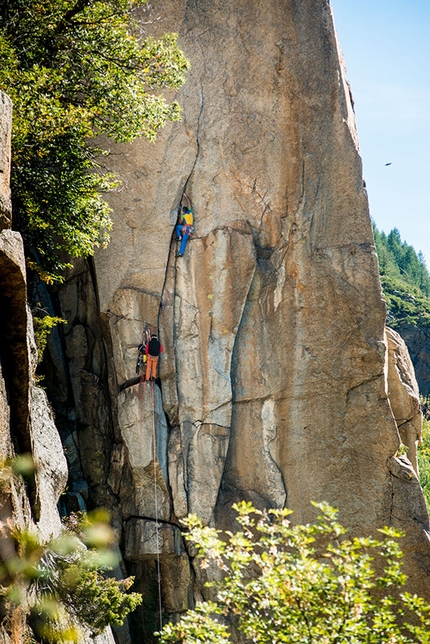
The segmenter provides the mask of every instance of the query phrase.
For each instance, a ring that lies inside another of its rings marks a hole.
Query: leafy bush
[[[381,538],[347,538],[345,529],[337,522],[336,511],[326,504],[318,504],[322,514],[314,524],[292,525],[288,518],[289,510],[272,510],[267,513],[258,511],[248,503],[243,502],[235,505],[241,530],[235,533],[227,532],[228,541],[220,540],[220,532],[202,525],[198,517],[190,516],[185,523],[190,530],[186,537],[195,545],[202,567],[212,566],[219,569],[223,580],[209,584],[214,588],[215,601],[200,603],[194,611],[189,611],[175,624],[167,624],[160,633],[160,643],[195,644],[199,642],[227,644],[233,641],[232,630],[237,628],[248,641],[258,644],[323,644],[331,642],[341,644],[403,644],[415,642],[429,643],[430,606],[422,599],[400,590],[406,578],[401,569],[401,552],[397,539],[399,532],[386,528],[379,530]]]
[[[38,363],[42,361],[49,335],[53,328],[59,324],[66,323],[65,319],[55,316],[50,316],[44,311],[39,308],[32,310],[33,316],[33,323],[35,340],[38,351]]]
[[[70,517],[62,534],[46,544],[42,543],[36,531],[29,529],[11,529],[7,503],[0,508],[0,520],[3,526],[1,538],[0,559],[0,597],[2,601],[2,617],[11,615],[17,607],[25,607],[23,611],[29,611],[29,623],[36,640],[56,644],[62,642],[77,642],[85,631],[93,636],[102,632],[109,624],[121,625],[129,612],[135,609],[143,600],[140,594],[127,592],[134,581],[132,577],[119,581],[108,575],[112,566],[117,563],[117,557],[112,548],[114,541],[113,531],[108,522],[108,514],[102,511]],[[24,455],[0,466],[0,490],[4,499],[11,491],[11,480],[14,475],[30,476],[35,468],[31,457]],[[36,641],[29,634],[28,641]]]
[[[420,480],[427,506],[430,513],[430,420],[426,417],[423,422],[422,443],[418,447],[417,455]]]
[[[77,640],[82,626],[93,636],[99,634],[109,625],[121,626],[127,614],[135,609],[143,601],[140,594],[127,592],[133,584],[134,577],[119,580],[107,575],[112,566],[117,562],[117,558],[111,548],[114,539],[112,530],[107,522],[108,514],[103,510],[89,515],[85,514],[73,515],[67,522],[67,527],[59,538],[52,541],[43,549],[43,553],[35,568],[35,574],[32,585],[36,591],[36,600],[33,606],[31,624],[36,634],[53,643],[64,640],[64,633],[71,634],[75,629]]]
[[[178,88],[184,81],[188,62],[177,45],[177,36],[169,33],[157,40],[142,37],[132,15],[146,0],[3,0],[0,15],[0,88],[11,96],[14,106],[12,141],[12,197],[15,228],[23,234],[30,266],[47,282],[61,281],[61,271],[68,265],[68,256],[87,256],[93,253],[94,247],[106,245],[111,224],[110,208],[101,195],[119,185],[117,179],[102,169],[102,156],[107,153],[87,143],[102,133],[117,141],[128,142],[140,135],[154,140],[158,130],[167,122],[181,119],[178,102],[168,102],[160,90]]]

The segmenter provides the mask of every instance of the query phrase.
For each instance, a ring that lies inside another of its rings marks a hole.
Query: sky
[[[394,228],[399,228],[402,239],[424,254],[427,266],[430,270],[430,0],[331,0],[336,28],[345,60],[348,78],[353,94],[364,176],[369,197],[370,213],[378,228],[387,233]]]

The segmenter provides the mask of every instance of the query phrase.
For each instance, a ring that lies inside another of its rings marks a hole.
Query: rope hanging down
[[[160,631],[163,627],[162,614],[162,604],[161,581],[160,549],[159,547],[160,525],[158,521],[158,509],[157,486],[157,472],[156,463],[157,459],[156,442],[155,419],[154,388],[154,383],[150,382],[151,391],[152,413],[152,429],[153,451],[154,477],[154,488],[155,510],[156,541],[157,569],[158,595]]]

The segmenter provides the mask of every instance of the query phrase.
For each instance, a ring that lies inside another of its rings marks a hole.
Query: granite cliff
[[[312,518],[311,500],[327,500],[339,507],[342,520],[358,533],[368,533],[384,523],[398,525],[408,530],[408,565],[416,587],[428,587],[428,518],[414,471],[406,459],[396,457],[400,426],[412,414],[390,404],[384,372],[387,353],[384,332],[385,314],[362,174],[351,98],[328,2],[272,0],[263,7],[256,2],[163,1],[156,8],[166,19],[151,26],[154,31],[176,29],[193,69],[178,97],[184,108],[183,123],[166,128],[155,145],[141,140],[130,146],[112,146],[111,166],[122,178],[123,190],[111,198],[115,221],[111,243],[89,266],[79,263],[55,295],[55,312],[66,318],[63,359],[53,348],[51,373],[57,384],[54,402],[74,477],[74,502],[102,503],[111,507],[130,570],[150,595],[157,548],[156,513],[161,523],[163,609],[169,613],[184,609],[192,596],[203,591],[179,538],[177,520],[192,511],[218,527],[231,527],[230,505],[237,499],[250,499],[258,506],[291,507],[298,522]],[[160,381],[126,386],[134,378],[137,349],[146,323],[159,332],[165,350],[160,362]],[[195,232],[183,258],[177,258],[173,230],[183,190],[193,201]]]
[[[2,584],[13,581],[13,565],[5,569],[3,564],[16,556],[16,544],[11,535],[15,530],[32,532],[41,545],[60,535],[62,528],[58,503],[67,483],[68,469],[64,449],[45,390],[37,385],[36,371],[38,359],[31,312],[28,303],[26,268],[23,244],[20,234],[11,229],[10,191],[9,186],[10,173],[12,105],[8,96],[0,92],[0,346],[0,561]],[[29,603],[23,594],[18,605],[9,602],[2,596],[0,603],[0,641],[4,644],[16,644],[29,641],[32,635],[27,622]],[[11,475],[10,461],[18,462],[17,457],[30,455],[34,466],[34,476],[24,477],[16,473]],[[113,644],[113,634],[109,628],[93,639],[83,633],[82,643]]]
[[[45,366],[47,386],[69,465],[69,488],[64,503],[68,510],[103,505],[110,508],[128,572],[136,575],[136,589],[144,593],[146,604],[127,631],[116,634],[120,641],[151,641],[151,629],[156,625],[157,553],[161,554],[161,599],[164,613],[170,615],[183,610],[204,592],[202,577],[181,541],[178,520],[193,511],[218,528],[232,528],[231,503],[244,498],[261,507],[291,507],[296,521],[308,521],[314,516],[310,500],[325,500],[339,508],[341,520],[357,534],[368,534],[384,524],[399,526],[407,532],[404,545],[411,588],[428,594],[430,561],[429,520],[412,460],[396,456],[403,431],[413,456],[421,410],[401,340],[390,334],[390,352],[384,332],[385,317],[351,98],[327,0],[246,0],[159,0],[156,10],[166,19],[151,23],[152,32],[175,30],[192,65],[187,83],[177,96],[184,109],[183,122],[165,128],[156,143],[111,146],[110,166],[121,176],[124,188],[110,199],[115,215],[111,244],[91,261],[77,261],[62,286],[49,291],[40,285],[36,296],[46,309],[67,319],[67,325],[52,334]],[[136,359],[145,324],[158,331],[164,347],[157,382],[136,382]],[[183,191],[192,199],[196,231],[183,257],[177,257],[174,227]]]
[[[430,393],[430,332],[428,326],[410,323],[402,323],[397,328],[397,330],[407,345],[408,349],[414,368],[420,392],[423,396],[428,397]]]

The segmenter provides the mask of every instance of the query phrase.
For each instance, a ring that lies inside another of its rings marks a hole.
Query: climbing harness
[[[149,324],[145,321],[144,332],[143,330],[142,341],[138,347],[138,355],[136,365],[136,374],[139,375],[141,367],[145,366],[147,359],[145,352],[146,344],[150,341],[151,333],[151,328]]]

